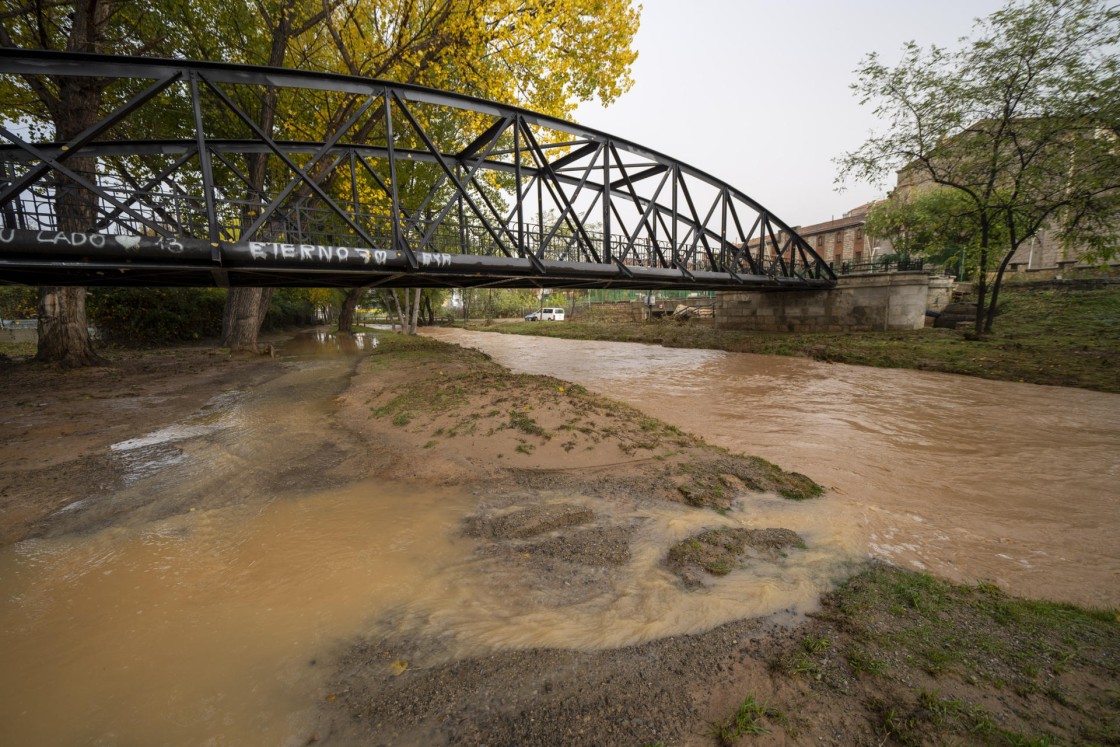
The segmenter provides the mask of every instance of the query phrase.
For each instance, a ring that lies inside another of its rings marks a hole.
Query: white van
[[[538,321],[542,320],[563,321],[565,317],[565,313],[563,308],[556,307],[554,308],[543,308],[538,312],[533,312],[525,316],[525,321]]]

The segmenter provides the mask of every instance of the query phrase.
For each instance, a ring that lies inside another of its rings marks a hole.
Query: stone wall
[[[943,276],[936,276],[929,279],[929,289],[926,309],[934,311],[940,311],[946,307],[952,300],[953,290],[956,285],[954,278]]]
[[[845,276],[840,278],[835,289],[823,291],[763,292],[730,292],[716,294],[716,328],[769,331],[862,331],[920,329],[925,325],[925,311],[930,308],[931,278],[923,272],[903,272]],[[935,292],[938,303],[947,303],[952,282],[938,279]]]
[[[578,306],[570,317],[574,320],[583,321],[613,321],[617,323],[621,321],[637,321],[644,318],[645,306],[629,301],[611,301],[606,304],[592,304],[588,306]]]

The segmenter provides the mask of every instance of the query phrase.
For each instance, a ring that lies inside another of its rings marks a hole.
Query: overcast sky
[[[680,0],[644,0],[640,27],[634,45],[640,54],[631,71],[635,86],[607,109],[596,103],[583,105],[573,117],[578,122],[659,151],[709,173],[743,191],[791,225],[807,225],[839,217],[854,206],[883,195],[891,185],[850,184],[842,194],[836,190],[834,158],[859,146],[877,124],[868,107],[861,107],[849,87],[860,60],[869,52],[878,51],[885,62],[895,63],[906,40],[951,47],[972,31],[972,21],[1004,6],[1000,0]]]

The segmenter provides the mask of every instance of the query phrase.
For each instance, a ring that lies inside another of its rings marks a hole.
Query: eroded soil
[[[633,646],[591,651],[527,647],[462,657],[451,640],[402,632],[389,637],[352,640],[341,647],[309,744],[495,745],[928,744],[1120,743],[1120,628],[1114,612],[1088,613],[1067,607],[1015,600],[990,587],[956,587],[922,575],[873,564],[823,601],[819,613],[734,622],[697,635],[675,636]],[[634,410],[553,378],[511,375],[479,354],[423,339],[387,338],[344,379],[322,385],[329,432],[300,433],[298,453],[277,433],[278,458],[261,473],[260,490],[231,496],[209,490],[207,501],[253,501],[312,472],[338,484],[374,473],[395,480],[467,485],[478,498],[478,510],[461,526],[480,554],[497,559],[538,598],[559,609],[610,589],[614,572],[630,559],[635,526],[618,519],[613,504],[678,504],[717,516],[746,491],[767,491],[794,499],[830,500],[809,479],[755,458],[728,453]],[[281,381],[283,364],[267,357],[229,360],[201,349],[122,357],[111,368],[61,372],[22,363],[0,369],[7,395],[0,402],[0,537],[7,544],[27,537],[81,531],[192,509],[161,495],[114,507],[114,497],[127,493],[128,466],[113,456],[109,446],[202,413],[220,390],[243,391]],[[789,529],[776,527],[726,535],[697,534],[692,553],[664,547],[664,562],[697,589],[731,565],[803,549],[804,541]],[[293,402],[307,394],[293,386]]]

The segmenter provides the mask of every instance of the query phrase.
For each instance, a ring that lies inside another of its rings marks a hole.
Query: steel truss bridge
[[[397,83],[296,70],[174,60],[1,50],[0,75],[23,96],[103,84],[102,111],[62,143],[52,124],[7,102],[0,126],[0,282],[39,285],[142,286],[499,287],[788,290],[832,287],[836,276],[804,240],[755,200],[710,175],[638,144],[554,118],[480,99]]]

